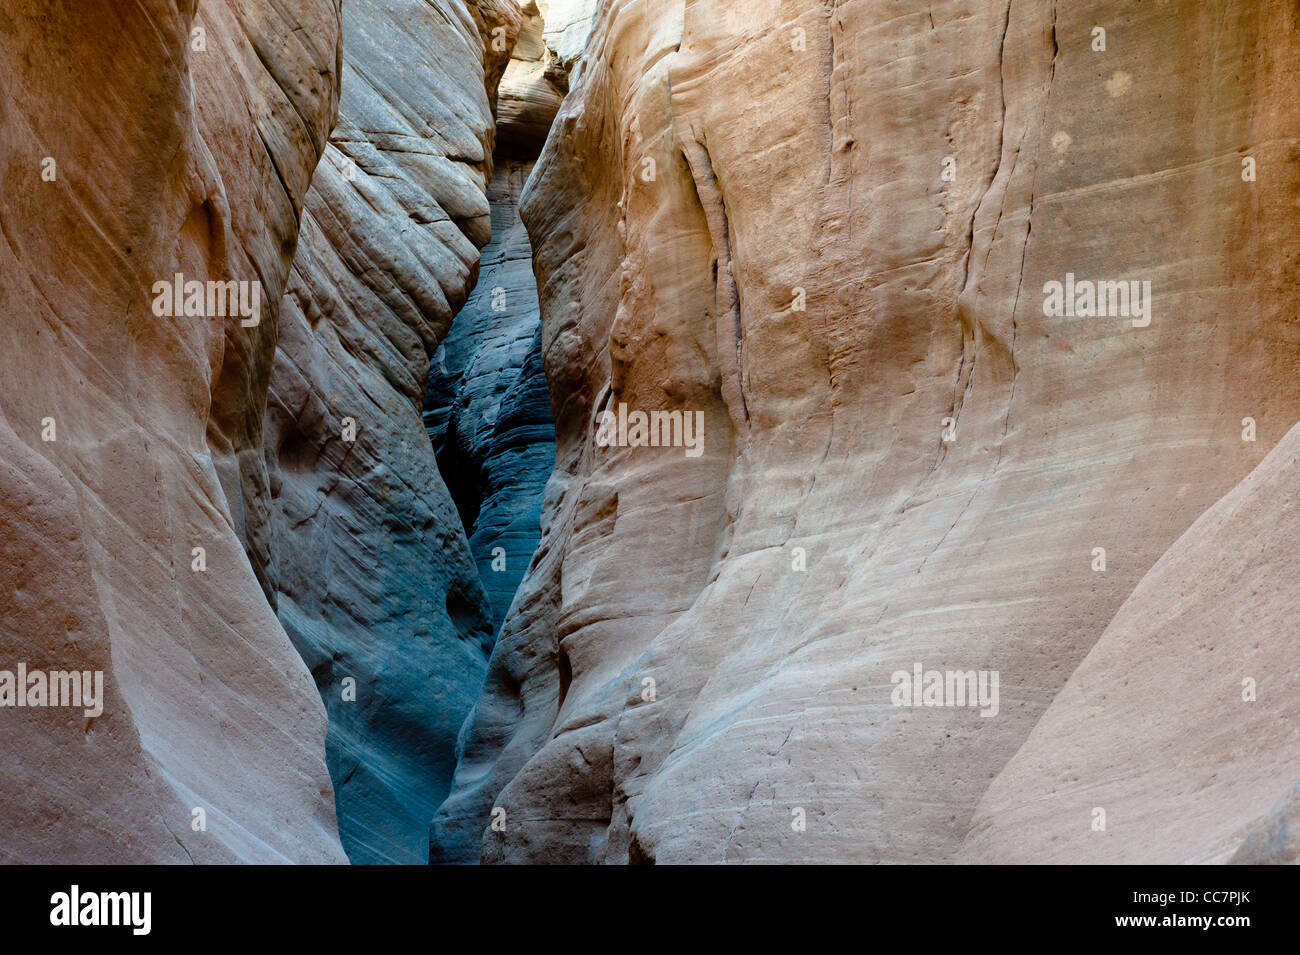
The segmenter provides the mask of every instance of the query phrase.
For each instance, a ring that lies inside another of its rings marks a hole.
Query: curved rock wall
[[[260,474],[260,424],[278,302],[293,254],[301,205],[336,110],[338,90],[339,6],[336,0],[307,0],[291,5],[233,2],[88,2],[72,4],[9,2],[0,21],[0,139],[5,145],[0,195],[0,314],[4,315],[0,410],[0,508],[0,667],[103,672],[102,714],[79,707],[3,708],[0,852],[9,862],[344,862],[336,831],[331,787],[322,756],[326,720],[308,674],[268,606],[240,546],[250,520],[242,498]],[[156,283],[173,283],[242,282],[250,304],[257,286],[261,307],[248,319],[210,307],[201,294],[183,314],[163,315]]]
[[[340,118],[306,202],[300,243],[284,304],[265,423],[272,512],[271,556],[264,572],[282,623],[311,669],[329,712],[328,762],[335,783],[342,841],[353,863],[423,863],[428,859],[427,825],[451,783],[457,734],[481,684],[493,635],[491,612],[457,511],[439,472],[421,417],[430,360],[476,280],[480,248],[492,234],[486,187],[492,172],[493,96],[521,22],[513,0],[357,0],[344,6],[344,79]]]
[[[1289,384],[1300,348],[1290,330],[1297,241],[1289,224],[1300,185],[1285,116],[1296,95],[1294,8],[1277,0],[1146,4],[955,0],[951,2],[603,0],[583,61],[522,201],[542,297],[542,350],[556,414],[557,466],[547,494],[542,545],[499,636],[449,799],[434,822],[434,857],[494,861],[952,861],[978,802],[1148,570],[1200,514],[1245,477],[1300,416],[1300,394]],[[598,443],[601,413],[628,410],[699,413],[704,452]],[[997,707],[896,707],[896,676],[922,670],[997,672]],[[1129,311],[1095,315],[1058,312],[1049,290],[1078,282],[1139,283]],[[1150,861],[1151,840],[1133,835],[1159,804],[1151,787],[1109,830],[1132,841],[1126,859]],[[1230,829],[1268,810],[1286,780],[1237,806]],[[1024,776],[1014,763],[986,809],[994,815]],[[971,859],[1010,851],[995,833],[967,845]],[[1144,621],[1121,614],[1101,645],[1125,641]],[[1274,734],[1260,767],[1294,756]],[[1277,678],[1279,630],[1270,631],[1267,672]]]
[[[1297,425],[1243,482],[1196,520],[1147,573],[1034,728],[1032,733],[982,798],[960,858],[972,862],[1106,864],[1298,863],[1300,856],[1293,827],[1300,767],[1300,700],[1294,691],[1300,672],[1292,642],[1282,637],[1296,613],[1297,527],[1287,516],[1296,509],[1300,432]]]

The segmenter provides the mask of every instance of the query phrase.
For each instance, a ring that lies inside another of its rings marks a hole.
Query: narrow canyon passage
[[[493,627],[499,629],[540,538],[542,494],[554,463],[554,429],[549,394],[541,359],[541,323],[529,242],[517,210],[518,198],[533,161],[510,158],[513,130],[499,125],[493,177],[487,192],[492,210],[493,238],[483,250],[478,283],[433,357],[423,415],[441,475],[454,499],[491,608]]]
[[[326,749],[343,846],[353,863],[425,863],[428,822],[451,782],[458,731],[478,693],[495,633],[493,614],[455,502],[444,484],[423,418],[430,360],[474,286],[480,249],[490,239],[492,212],[485,194],[492,164],[493,96],[510,53],[491,49],[494,35],[514,39],[521,23],[514,3],[465,4],[456,0],[414,5],[404,0],[364,0],[343,9],[343,88],[337,124],[306,198],[298,246],[283,305],[267,403],[265,444],[269,492],[268,555],[262,576],[284,629],[311,670],[330,718]]]
[[[540,315],[528,237],[518,217],[517,200],[561,98],[539,8],[506,3],[465,7],[460,0],[415,7],[397,0],[376,0],[349,6],[343,16],[344,84],[337,125],[308,197],[270,384],[266,431],[273,543],[264,573],[281,622],[312,670],[330,717],[327,751],[344,847],[353,862],[426,862],[429,821],[450,787],[459,730],[480,690],[493,640],[539,540],[542,494],[554,460],[554,429],[540,353]],[[402,41],[421,51],[413,61],[391,56]],[[478,22],[463,16],[474,9],[500,15]]]
[[[466,90],[445,56],[392,68],[371,38],[387,28],[379,10],[344,12],[344,62],[355,56],[375,94],[351,100],[346,76],[339,123],[312,193],[340,195],[320,216],[309,196],[279,352],[292,360],[297,297],[309,292],[302,315],[340,316],[324,297],[340,264],[376,298],[337,365],[378,373],[376,383],[321,417],[332,425],[368,397],[381,411],[338,456],[339,489],[321,488],[320,445],[305,456],[291,437],[312,415],[267,412],[280,463],[270,466],[279,618],[312,667],[331,717],[328,751],[343,843],[353,861],[765,861],[800,856],[906,862],[956,859],[995,768],[1007,764],[1145,573],[1181,532],[1261,459],[1224,425],[1222,407],[1246,403],[1289,425],[1297,409],[1231,379],[1186,399],[1174,443],[1136,442],[1097,476],[1058,476],[1065,440],[1094,468],[1114,452],[1080,390],[1079,361],[1113,369],[1115,416],[1149,373],[1184,360],[1175,341],[1112,326],[1035,326],[1050,315],[1023,292],[1057,273],[1125,273],[1126,256],[1161,274],[1145,248],[1086,252],[1043,208],[1097,174],[1132,175],[1126,158],[1095,152],[1086,167],[1065,159],[1060,125],[1087,139],[1058,77],[1092,69],[1086,44],[1062,48],[1058,36],[1088,34],[1058,9],[989,4],[970,18],[920,10],[878,25],[867,7],[759,4],[752,17],[712,17],[704,4],[609,2],[502,7],[510,58],[485,22],[483,92]],[[892,675],[935,665],[1004,676],[1002,703],[917,716],[878,708]],[[700,420],[698,449],[596,442],[595,420],[625,410]],[[337,560],[354,568],[359,595],[340,602],[337,578],[305,600],[295,553],[286,537],[338,533]],[[1199,162],[1253,131],[1227,118],[1212,143],[1183,144],[1178,120],[1154,132],[1175,165]],[[881,85],[854,70],[861,55],[953,58],[921,84],[903,74]],[[1182,453],[1210,441],[1225,446],[1190,483]],[[1179,186],[1198,208],[1211,208],[1220,183],[1193,176]],[[863,202],[860,182],[890,181],[896,167],[908,172],[894,192]],[[422,304],[427,336],[377,270]],[[1111,557],[1104,577],[1077,561],[1100,541]],[[1118,81],[1105,88],[1112,111],[1141,92]],[[1261,794],[1232,817],[1242,827],[1269,808]],[[1118,195],[1075,200],[1103,221]],[[318,363],[329,322],[319,322],[305,351]],[[414,107],[428,115],[401,137],[391,127]],[[964,176],[935,178],[949,153],[960,155]],[[1211,269],[1222,283],[1243,280],[1229,258]],[[272,374],[272,411],[295,385]],[[312,265],[319,227],[335,256]],[[979,825],[981,852],[1011,853]],[[1130,495],[1139,521],[1114,507],[1115,495]],[[413,251],[423,270],[407,271],[396,254]],[[295,503],[292,475],[308,479]]]
[[[1300,610],[1298,232],[1300,8],[1287,0],[396,0],[0,1],[0,367],[0,757],[0,850],[16,863],[1131,863],[1296,862],[1300,674],[1290,622]],[[61,667],[103,677],[102,710],[27,704],[10,673]]]

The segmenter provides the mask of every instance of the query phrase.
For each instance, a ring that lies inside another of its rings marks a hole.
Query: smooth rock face
[[[1295,512],[1300,494],[1300,429],[1297,425],[1243,482],[1201,516],[1148,572],[981,801],[960,858],[967,861],[1113,864],[1298,863],[1296,797],[1300,768],[1300,662],[1286,633],[1300,608],[1295,586],[1300,558],[1300,533],[1294,520],[1278,519]]]
[[[599,6],[599,0],[537,0],[545,21],[544,42],[552,55],[566,71],[581,58]]]
[[[451,783],[457,735],[481,684],[493,635],[491,612],[457,510],[441,478],[421,417],[430,359],[472,287],[491,224],[485,191],[492,167],[494,93],[521,22],[512,0],[354,0],[343,9],[344,82],[339,121],[306,202],[299,247],[283,308],[266,421],[266,448],[273,513],[272,556],[265,573],[283,625],[311,669],[330,715],[327,756],[337,792],[340,836],[353,863],[424,863],[428,858],[428,823]],[[498,28],[505,48],[492,49]]]
[[[0,710],[0,857],[10,863],[343,862],[323,755],[325,716],[307,671],[266,602],[240,544],[250,517],[242,493],[258,481],[262,408],[279,298],[293,253],[300,205],[337,109],[340,8],[334,0],[307,0],[289,5],[212,0],[195,16],[192,4],[88,2],[72,4],[9,2],[0,21],[0,139],[6,148],[0,184],[0,327],[0,514],[0,668],[103,671],[103,714],[72,706]],[[189,281],[221,280],[261,285],[259,322],[249,327],[196,301],[197,314],[157,315],[155,285],[179,274]]]
[[[1291,703],[1238,703],[1242,676],[1295,699],[1281,596],[1250,612],[1269,624],[1167,628],[1175,594],[1201,590],[1228,529],[1211,513],[1152,569],[1201,513],[1241,481],[1300,417],[1300,395],[1290,384],[1300,349],[1290,326],[1300,240],[1291,228],[1300,180],[1287,120],[1297,92],[1295,8],[1278,0],[1163,4],[773,0],[657,3],[603,0],[585,56],[522,201],[542,297],[542,350],[556,414],[557,466],[546,495],[542,544],[500,633],[449,797],[434,822],[434,858],[491,861],[945,861],[994,859],[1150,861],[1228,857],[1263,824],[1295,777],[1295,735],[1275,718]],[[998,707],[896,707],[895,676],[922,669],[998,672]],[[704,450],[598,444],[601,411],[699,412]],[[1145,760],[1196,702],[1204,752],[1183,769],[1167,754],[1122,794],[1114,734],[1139,719],[1150,729],[1123,751]],[[1142,315],[1052,315],[1048,282],[1151,282]],[[1095,644],[1079,682],[1139,673],[1106,719],[1075,727],[1070,719],[1097,711],[1100,690],[1066,683]],[[1241,781],[1206,776],[1229,745],[1215,715],[1254,735]],[[1273,461],[1233,495],[1276,503],[1286,470]],[[1090,785],[1102,786],[1115,808],[1104,840],[1088,840]],[[1044,791],[1081,818],[1046,818],[1016,801],[1017,786]],[[1140,830],[1171,803],[1164,779],[1187,820],[1221,814],[1207,832],[1167,819],[1159,836]],[[1192,654],[1172,685],[1175,701],[1143,691],[1173,653]],[[963,850],[975,806],[1023,743],[1026,749],[986,798]],[[1068,830],[1057,846],[1024,838],[1020,820],[1047,836]]]

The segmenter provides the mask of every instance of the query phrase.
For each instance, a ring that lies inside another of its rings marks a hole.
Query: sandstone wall
[[[5,145],[0,191],[0,326],[0,461],[0,666],[104,671],[104,713],[87,717],[81,708],[3,709],[0,853],[9,862],[343,862],[323,753],[325,716],[306,670],[268,606],[240,543],[250,519],[242,497],[260,478],[260,422],[279,299],[294,251],[300,208],[337,107],[340,5],[333,0],[266,3],[116,2],[9,3],[0,21],[0,139]],[[245,328],[241,316],[155,314],[155,282],[185,279],[261,283],[261,320]]]
[[[482,681],[494,631],[491,613],[456,507],[443,482],[421,418],[430,361],[477,278],[480,248],[492,234],[486,188],[492,174],[493,98],[521,22],[514,0],[356,0],[345,5],[343,21],[344,77],[340,117],[306,202],[300,243],[283,308],[266,417],[266,451],[271,505],[270,556],[263,572],[281,621],[311,669],[329,713],[328,762],[337,789],[340,833],[353,863],[426,862],[428,824],[451,783],[457,734]]]
[[[1299,602],[1295,593],[1297,528],[1287,516],[1296,509],[1300,426],[1293,428],[1252,473],[1198,519],[1150,569],[1034,728],[1031,735],[983,796],[959,858],[964,861],[1117,864],[1295,863],[1300,860],[1295,831],[1297,781],[1300,777],[1300,701],[1295,692],[1300,670],[1288,632]]]
[[[1043,765],[1076,787],[1121,785],[1103,748],[1120,725],[1113,713],[1095,737],[1061,728],[1098,698],[1059,703],[1035,742],[1029,733],[1095,643],[1085,670],[1115,681],[1159,648],[1134,649],[1169,599],[1130,593],[1198,516],[1242,480],[1300,417],[1291,299],[1298,248],[1290,225],[1300,180],[1286,112],[1296,96],[1294,7],[1277,0],[1166,4],[771,0],[602,1],[585,57],[522,200],[542,300],[542,349],[556,416],[557,466],[546,495],[543,542],[499,636],[449,797],[434,823],[434,857],[499,861],[952,861],[982,794],[1028,737],[1031,747],[987,800],[963,859],[1033,853],[995,820],[1004,811],[1059,831],[1012,795]],[[924,668],[999,671],[999,711],[891,706],[892,674]],[[598,415],[618,408],[701,411],[706,450],[597,446]],[[1240,799],[1241,785],[1177,776],[1197,814],[1234,807],[1214,832],[1185,843],[1186,857],[1224,856],[1235,832],[1278,800],[1294,774]],[[1151,282],[1151,320],[1045,315],[1045,283],[1067,279]],[[1249,668],[1287,685],[1281,626],[1231,640],[1181,674],[1209,666],[1225,695]],[[1124,861],[1154,861],[1156,839],[1135,833],[1165,804],[1157,782],[1140,783],[1111,825]],[[1274,730],[1252,752],[1258,772],[1295,759],[1289,735]],[[1189,588],[1207,558],[1169,555],[1169,565]],[[1171,707],[1131,754],[1149,752],[1182,711]],[[1059,857],[1083,857],[1087,817]],[[1252,728],[1283,711],[1259,708],[1231,725]],[[1160,701],[1125,695],[1130,721]],[[1047,753],[1062,739],[1088,758]],[[1242,441],[1243,417],[1257,422],[1257,441]]]

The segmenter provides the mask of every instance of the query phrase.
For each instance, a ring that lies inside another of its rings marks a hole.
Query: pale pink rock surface
[[[434,826],[452,856],[493,861],[953,861],[979,801],[1145,574],[1202,512],[1242,480],[1300,416],[1300,395],[1289,385],[1300,351],[1291,329],[1298,241],[1291,226],[1299,186],[1286,118],[1296,95],[1294,8],[1280,2],[1034,4],[1019,2],[603,2],[586,53],[521,205],[534,245],[558,443],[540,550],[498,640],[452,791]],[[598,448],[597,415],[622,403],[641,410],[697,409],[706,416],[706,453],[688,459],[679,448]],[[924,668],[999,671],[998,716],[966,708],[902,709],[890,704],[893,672]],[[1067,277],[1152,282],[1152,321],[1045,316],[1044,286]],[[1238,806],[1242,823],[1271,807],[1295,772]],[[1260,740],[1262,767],[1294,762],[1285,735]],[[1258,441],[1242,441],[1242,418],[1256,419]],[[1244,157],[1257,160],[1258,181],[1242,181]],[[1106,51],[1092,50],[1095,26],[1107,29]],[[505,830],[489,829],[493,808],[505,811]],[[1260,634],[1277,651],[1286,634]]]
[[[4,772],[0,787],[0,847],[7,862],[344,862],[323,755],[325,716],[309,675],[268,606],[241,546],[240,532],[252,522],[242,499],[259,475],[261,406],[274,338],[276,305],[292,258],[301,203],[334,116],[338,87],[339,7],[333,0],[289,4],[206,2],[196,16],[192,4],[141,2],[8,3],[0,36],[0,140],[6,144],[6,173],[0,186],[0,314],[4,315],[0,493],[0,665],[103,670],[106,698],[103,716],[88,719],[80,708],[0,709]],[[157,317],[151,308],[154,283],[180,272],[188,278],[261,282],[263,310],[258,326],[241,328],[239,317]],[[191,570],[196,546],[205,550],[206,571]],[[41,179],[46,156],[56,162],[53,182]],[[45,418],[53,418],[55,441],[42,440]]]
[[[1196,520],[1147,573],[1034,728],[1030,736],[983,796],[959,859],[978,863],[1200,864],[1230,861],[1296,864],[1300,857],[1292,830],[1300,765],[1300,664],[1289,632],[1300,606],[1295,587],[1300,538],[1294,519],[1300,486],[1300,429],[1297,425],[1245,480]]]

